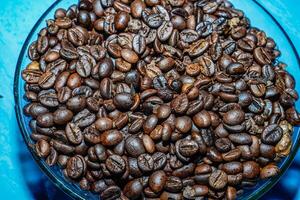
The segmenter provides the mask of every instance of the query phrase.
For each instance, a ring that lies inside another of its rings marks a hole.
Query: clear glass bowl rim
[[[55,174],[51,172],[44,162],[41,162],[40,158],[36,155],[33,149],[29,145],[31,140],[28,133],[27,135],[25,126],[22,122],[22,115],[23,109],[20,105],[19,98],[19,78],[21,71],[21,66],[23,58],[23,55],[27,53],[27,49],[31,38],[40,24],[43,20],[57,5],[64,0],[56,0],[41,16],[37,21],[29,33],[23,45],[19,55],[16,67],[14,78],[14,90],[15,110],[17,119],[21,132],[23,138],[32,156],[40,168],[54,184],[59,188],[65,193],[74,199],[84,200],[85,198],[73,191],[73,190],[57,179]],[[247,200],[253,200],[258,199],[264,195],[268,191],[278,182],[281,177],[287,170],[293,161],[298,150],[300,145],[300,136],[298,136],[290,153],[288,157],[283,159],[287,159],[282,165],[280,174],[270,179],[268,183],[253,192],[247,197]],[[256,4],[269,16],[282,32],[291,47],[293,52],[296,56],[298,67],[300,67],[300,57],[295,46],[294,45],[289,36],[282,26],[270,12],[256,0],[251,0]]]

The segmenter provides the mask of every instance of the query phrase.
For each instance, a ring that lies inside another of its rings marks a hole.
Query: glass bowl
[[[23,114],[23,108],[27,103],[24,97],[25,92],[24,87],[25,82],[21,78],[21,72],[30,61],[27,52],[29,46],[37,37],[39,30],[46,26],[45,21],[52,18],[56,9],[61,7],[63,8],[67,8],[71,5],[77,3],[77,0],[56,0],[38,20],[30,32],[24,44],[20,53],[16,68],[14,83],[14,87],[15,107],[17,119],[25,142],[33,157],[42,170],[53,182],[57,186],[74,199],[99,199],[99,196],[83,190],[76,184],[65,179],[58,166],[49,167],[44,160],[37,157],[34,151],[29,144],[33,143],[30,137],[31,131],[29,124],[30,118]],[[262,6],[254,0],[231,0],[235,7],[244,11],[246,16],[250,19],[252,26],[258,27],[266,32],[266,34],[274,39],[282,53],[279,59],[288,65],[287,70],[288,71],[295,76],[300,76],[300,60],[295,48],[286,32],[271,14]],[[299,147],[299,142],[300,138],[299,133],[299,127],[295,127],[292,137],[293,141],[291,153],[278,164],[281,170],[280,175],[267,180],[262,180],[257,183],[255,187],[244,190],[244,193],[237,199],[257,199],[269,190],[279,180],[283,173],[287,170],[294,158]],[[296,89],[300,94],[300,85],[298,81],[296,85]],[[295,106],[300,110],[300,102],[298,101]]]

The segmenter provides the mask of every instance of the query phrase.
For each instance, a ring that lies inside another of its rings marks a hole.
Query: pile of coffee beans
[[[276,59],[281,54],[272,38],[266,36],[265,32],[251,26],[249,20],[242,11],[236,9],[226,0],[82,0],[66,9],[57,9],[53,19],[46,20],[47,26],[40,31],[37,40],[30,45],[28,55],[32,61],[22,72],[22,77],[25,81],[26,99],[30,102],[23,110],[31,119],[33,147],[37,155],[45,160],[49,166],[59,165],[67,181],[78,183],[83,190],[88,190],[100,195],[101,200],[126,199],[172,200],[189,199],[235,199],[242,193],[244,188],[254,187],[259,180],[277,175],[280,171],[276,163],[289,154],[292,143],[291,136],[294,126],[300,124],[300,116],[295,109],[295,101],[299,98],[295,88],[295,80],[285,69],[285,65]]]

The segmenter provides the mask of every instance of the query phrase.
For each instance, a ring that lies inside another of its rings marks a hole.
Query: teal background
[[[17,124],[14,109],[13,86],[13,81],[16,63],[21,47],[32,27],[41,15],[54,1],[50,0],[0,0],[0,199],[5,199],[12,198],[17,200],[22,199],[26,200],[31,199],[65,199],[66,197],[57,190],[40,171],[35,164],[22,142],[22,137]],[[286,31],[300,54],[300,4],[299,0],[258,0],[278,21]],[[283,199],[292,199],[300,200],[300,190],[298,193],[298,188],[300,184],[300,155],[297,155],[296,161],[289,171],[285,174],[278,186],[265,196],[264,199],[280,200]],[[280,197],[279,194],[287,191],[292,196]],[[242,1],[244,0],[232,0],[234,1]]]

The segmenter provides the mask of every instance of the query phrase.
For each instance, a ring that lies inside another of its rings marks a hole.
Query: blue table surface
[[[17,124],[14,110],[13,83],[16,62],[23,43],[26,37],[36,21],[41,15],[54,1],[52,0],[0,0],[0,193],[0,199],[7,199],[9,198],[26,200],[33,199],[68,199],[68,197],[55,187],[42,173],[32,159],[30,154],[24,145],[20,131]],[[299,0],[258,0],[283,26],[300,53],[300,5]],[[262,198],[266,200],[300,200],[300,154],[299,152],[293,164],[276,186]]]

